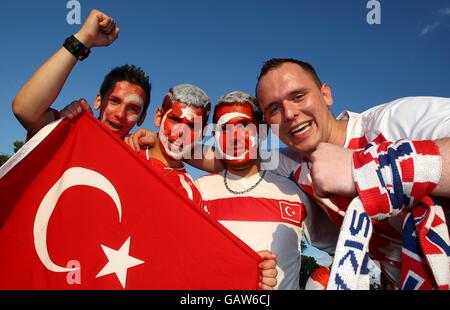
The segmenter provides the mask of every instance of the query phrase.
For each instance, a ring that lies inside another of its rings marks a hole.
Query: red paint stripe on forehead
[[[231,104],[225,103],[227,104],[222,104],[215,109],[214,114],[214,122],[217,122],[224,114],[233,113],[241,113],[246,115],[256,124],[258,123],[256,118],[250,105],[246,104],[237,104],[235,103]]]

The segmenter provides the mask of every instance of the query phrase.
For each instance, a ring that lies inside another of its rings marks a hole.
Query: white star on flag
[[[195,114],[190,107],[184,107],[186,108],[182,108],[181,111],[182,113],[181,118],[185,118],[190,121],[196,116]]]
[[[129,255],[129,249],[131,236],[124,243],[119,250],[115,250],[103,245],[101,245],[104,252],[108,259],[108,262],[103,268],[97,275],[96,278],[110,274],[115,273],[124,289],[126,284],[127,269],[141,264],[145,262]]]

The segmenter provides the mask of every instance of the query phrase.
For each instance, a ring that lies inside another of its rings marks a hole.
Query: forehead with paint
[[[128,134],[129,131],[138,123],[142,123],[145,116],[144,113],[144,104],[146,95],[144,90],[139,86],[125,81],[121,81],[115,83],[111,89],[102,97],[98,94],[96,101],[95,108],[101,107],[99,120],[103,123],[112,131],[122,137]]]
[[[163,101],[162,108],[162,112],[164,115],[168,113],[176,114],[179,117],[185,122],[191,123],[192,122],[197,122],[201,121],[203,126],[206,124],[210,109],[210,101],[206,94],[196,86],[188,84],[181,84],[169,90]]]
[[[151,86],[150,77],[139,67],[132,65],[125,64],[125,65],[113,68],[105,77],[102,84],[99,92],[102,98],[105,97],[108,92],[115,87],[116,83],[123,82],[128,82],[129,84],[139,86],[144,91],[142,96],[145,100],[144,101],[144,113],[145,113],[150,102]]]
[[[214,111],[214,115],[213,119],[214,123],[222,125],[231,121],[235,122],[239,119],[244,119],[246,123],[251,122],[257,125],[260,121],[260,113],[258,107],[256,106],[254,97],[253,97],[246,93],[242,92],[232,92],[225,95],[218,100],[216,107]]]
[[[159,138],[165,152],[170,158],[179,159],[181,155],[187,154],[191,149],[195,141],[201,139],[203,126],[205,125],[209,113],[210,105],[210,101],[207,95],[199,88],[193,85],[187,84],[181,84],[171,89],[164,99],[161,115],[162,119],[160,123],[155,125],[160,126]]]

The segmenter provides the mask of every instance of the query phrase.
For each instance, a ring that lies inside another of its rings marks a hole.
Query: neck
[[[233,174],[244,178],[248,178],[260,172],[260,160],[251,160],[247,165],[243,166],[236,166],[229,164],[226,165],[228,171]]]
[[[330,129],[330,133],[327,140],[328,143],[333,144],[339,146],[344,146],[346,137],[346,133],[348,122],[348,120],[338,120],[333,116],[331,123]]]
[[[184,166],[182,161],[180,160],[174,160],[166,157],[161,148],[163,147],[160,142],[158,138],[153,148],[149,149],[150,158],[151,157],[157,159],[164,163],[167,167],[172,168],[181,168]]]

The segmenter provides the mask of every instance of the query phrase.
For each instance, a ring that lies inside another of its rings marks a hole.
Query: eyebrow
[[[309,88],[305,87],[300,87],[302,88],[295,89],[289,92],[286,97],[290,98],[296,94],[301,93],[307,93],[309,92]],[[280,104],[282,102],[275,100],[268,104],[264,111],[266,111],[274,105]]]
[[[168,117],[174,120],[181,121],[181,118],[173,114],[172,114]]]
[[[309,92],[309,88],[304,87],[300,87],[302,88],[296,89],[294,90],[289,93],[288,96],[292,96],[299,93],[307,93]]]
[[[134,102],[130,102],[126,103],[127,105],[132,106],[138,108],[142,108],[142,104]]]

